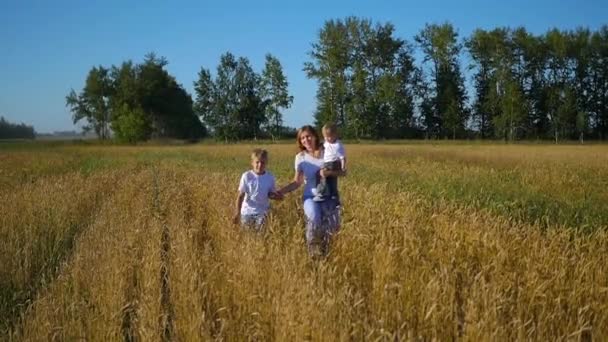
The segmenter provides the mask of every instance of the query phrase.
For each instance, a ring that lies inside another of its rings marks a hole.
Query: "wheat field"
[[[156,146],[124,146],[65,144],[0,144],[0,339],[11,341],[141,341],[254,340],[258,341],[533,340],[601,341],[608,338],[608,145],[575,146],[423,143],[384,145],[348,144],[349,174],[339,181],[343,202],[341,231],[333,241],[327,258],[315,261],[308,256],[304,239],[304,225],[299,191],[274,204],[264,234],[241,231],[230,222],[239,176],[247,169],[250,149],[263,146],[271,154],[268,168],[282,185],[292,180],[295,144]]]

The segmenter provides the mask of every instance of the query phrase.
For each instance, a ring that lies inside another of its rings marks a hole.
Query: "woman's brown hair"
[[[321,142],[318,134],[316,130],[313,126],[307,125],[305,125],[298,129],[296,139],[297,146],[300,151],[303,151],[307,149],[302,145],[301,140],[301,134],[305,132],[309,133],[310,134],[314,137],[315,141],[315,151],[316,151],[320,150],[321,146]]]

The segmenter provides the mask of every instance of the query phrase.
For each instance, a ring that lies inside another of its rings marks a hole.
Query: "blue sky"
[[[325,20],[355,15],[383,23],[389,21],[395,25],[397,36],[412,42],[414,36],[428,23],[452,22],[462,38],[477,28],[491,29],[502,26],[514,27],[521,26],[536,34],[545,33],[549,28],[572,29],[582,26],[595,30],[608,22],[608,1],[563,0],[457,1],[426,0],[422,1],[322,1],[312,0],[295,2],[283,1],[131,1],[98,1],[93,4],[87,1],[16,1],[2,0],[0,4],[0,115],[12,122],[31,124],[39,132],[76,129],[65,105],[65,95],[73,88],[78,91],[82,89],[87,72],[95,65],[110,66],[129,59],[139,63],[145,54],[153,51],[169,60],[168,70],[192,95],[194,82],[201,67],[215,71],[221,55],[227,51],[249,58],[255,70],[261,72],[266,52],[275,55],[282,63],[294,100],[292,107],[283,113],[286,125],[297,126],[311,122],[315,104],[316,81],[307,79],[302,69],[304,62],[309,60],[307,54]]]

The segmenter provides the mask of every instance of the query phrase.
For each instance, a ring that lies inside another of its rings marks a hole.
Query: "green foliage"
[[[265,67],[261,74],[260,95],[263,100],[267,104],[266,109],[266,116],[267,128],[273,138],[278,137],[282,135],[282,128],[283,122],[280,108],[290,108],[294,96],[290,96],[288,90],[288,83],[279,60],[270,54],[266,54],[266,58]]]
[[[152,138],[173,138],[195,140],[205,136],[206,130],[194,112],[191,97],[164,68],[168,62],[163,58],[159,58],[151,52],[145,58],[143,64],[135,64],[130,61],[123,62],[120,67],[114,66],[108,69],[102,67],[94,68],[89,72],[85,87],[79,95],[73,89],[66,98],[67,105],[71,108],[75,123],[83,119],[87,119],[88,127],[92,127],[101,139],[110,138],[110,126],[118,140],[131,143]]]
[[[125,104],[123,104],[122,108],[116,112],[116,118],[113,123],[112,128],[115,133],[118,140],[122,142],[132,143],[149,139],[152,131],[151,123],[150,122],[141,108],[131,109]]]
[[[494,130],[497,136],[508,137],[505,133],[513,130],[507,124],[515,121],[519,133],[511,136],[511,140],[519,137],[536,138],[551,138],[555,140],[582,138],[585,132],[590,133],[601,139],[606,135],[608,82],[606,76],[608,51],[605,47],[608,40],[608,30],[605,26],[593,34],[587,29],[580,28],[573,31],[548,30],[545,34],[535,36],[522,29],[497,28],[491,31],[476,30],[465,43],[473,61],[472,68],[476,69],[475,79],[476,95],[474,107],[474,119],[482,137],[490,136]],[[508,119],[515,114],[515,120]],[[498,123],[501,127],[493,127]]]
[[[461,72],[458,59],[462,46],[458,41],[458,34],[452,25],[448,23],[442,24],[427,24],[414,39],[422,49],[424,56],[424,62],[431,62],[430,70],[430,88],[431,93],[429,97],[430,103],[425,104],[431,108],[425,108],[430,116],[426,121],[433,123],[433,126],[425,128],[433,135],[456,138],[464,135],[464,130],[468,114],[468,110],[465,105],[467,98],[464,86],[464,78]]]
[[[375,23],[368,19],[349,17],[326,21],[313,42],[303,69],[308,78],[317,80],[315,123],[318,127],[327,122],[338,123],[343,137],[359,139],[441,138],[498,137],[510,141],[520,139],[580,139],[584,137],[604,139],[608,136],[608,24],[594,31],[583,28],[572,30],[551,29],[542,34],[532,34],[524,28],[501,27],[489,30],[477,29],[468,38],[460,39],[457,30],[449,23],[425,25],[414,38],[416,46],[395,35],[395,27],[390,23]],[[65,97],[75,122],[86,121],[85,130],[93,130],[104,140],[113,134],[125,141],[162,137],[196,140],[207,134],[207,126],[219,140],[275,138],[287,135],[282,112],[291,106],[294,97],[289,95],[287,79],[277,58],[268,53],[262,72],[256,74],[247,58],[235,56],[228,52],[222,55],[213,78],[209,69],[201,68],[195,86],[196,102],[165,68],[168,60],[149,53],[140,65],[130,61],[108,68],[101,66],[91,68],[81,92],[72,91]],[[470,54],[473,90],[469,104],[460,58],[464,51]],[[424,59],[418,64],[412,57],[420,52]]]
[[[101,66],[97,67],[93,67],[89,72],[85,82],[85,86],[82,91],[78,94],[72,89],[66,97],[66,104],[73,113],[73,122],[76,123],[84,118],[88,122],[85,127],[85,131],[93,129],[98,136],[102,139],[109,139],[109,126],[111,119],[109,104],[110,98],[113,94],[112,83],[110,76],[109,70]]]
[[[263,135],[262,127],[266,127],[273,138],[282,135],[284,130],[280,108],[288,108],[294,98],[288,94],[288,84],[279,61],[271,55],[266,55],[266,65],[260,76],[252,68],[248,59],[244,57],[236,58],[232,53],[228,52],[221,56],[214,80],[208,70],[202,67],[198,75],[199,79],[195,83],[196,100],[194,104],[195,113],[213,130],[215,137],[222,140],[257,139]]]
[[[315,114],[315,123],[320,126],[327,122],[335,122],[341,127],[343,136],[357,138],[401,138],[411,136],[414,129],[414,94],[418,71],[413,62],[411,47],[404,40],[394,37],[395,28],[391,23],[372,25],[372,21],[355,17],[350,17],[343,20],[331,20],[326,22],[309,54],[311,61],[305,63],[304,70],[309,78],[317,79],[319,86],[317,92],[317,108]]]
[[[505,88],[501,90],[500,95],[497,100],[500,107],[500,113],[494,117],[494,123],[496,130],[497,137],[502,137],[506,140],[512,141],[516,139],[518,134],[518,130],[522,128],[527,110],[523,94],[516,81],[507,78],[501,85]]]

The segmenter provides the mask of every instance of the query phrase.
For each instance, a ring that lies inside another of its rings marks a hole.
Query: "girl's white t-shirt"
[[[304,185],[303,198],[307,198],[314,197],[312,189],[316,187],[317,179],[317,175],[323,166],[324,162],[323,155],[323,151],[321,151],[321,154],[318,159],[307,153],[303,152],[298,153],[295,158],[295,168],[296,172],[302,172],[304,175]]]
[[[263,174],[259,175],[250,170],[242,174],[239,184],[238,192],[246,194],[241,207],[241,215],[254,215],[265,214],[268,210],[270,206],[269,193],[275,190],[275,178],[271,173],[267,171]]]

